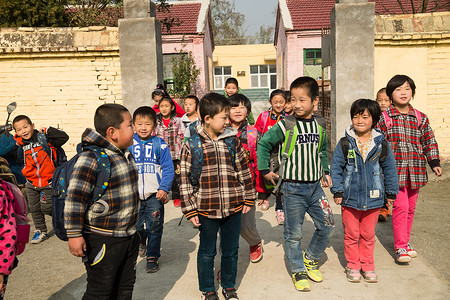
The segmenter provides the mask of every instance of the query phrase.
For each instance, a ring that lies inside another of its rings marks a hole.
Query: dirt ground
[[[29,244],[24,252],[19,258],[19,265],[10,276],[5,299],[80,299],[85,286],[85,270],[80,260],[70,254],[66,243],[53,236],[43,243],[36,245]],[[431,271],[424,276],[431,276],[445,286],[450,287],[450,265],[448,259],[450,252],[449,232],[450,226],[450,163],[444,165],[444,176],[440,178],[430,175],[430,182],[420,191],[412,235],[412,243],[418,252],[425,265],[421,267]],[[145,296],[141,299],[177,299],[170,295],[176,284],[182,284],[181,276],[187,272],[195,272],[189,275],[196,277],[195,268],[188,269],[188,265],[195,264],[196,244],[196,231],[184,220],[182,226],[177,226],[181,215],[169,202],[163,240],[164,258],[160,272],[155,273],[166,277],[173,284],[165,287],[166,279],[156,286],[160,289],[157,297]],[[276,253],[273,259],[279,259],[283,256],[282,237],[282,227],[275,224],[274,216],[273,206],[269,212],[257,211],[257,225],[264,240],[265,258],[261,263],[248,265],[246,261],[237,273],[254,272],[251,268],[260,268],[272,258],[270,252],[272,248]],[[375,254],[379,253],[393,255],[392,221],[377,225],[377,244],[383,246],[376,249]],[[150,275],[145,273],[143,263],[138,262],[137,285],[134,290],[139,289],[144,277]],[[330,244],[342,243],[342,224],[335,229],[335,233]],[[267,276],[275,276],[269,266],[265,279],[257,281],[265,288],[261,293],[270,287],[265,284],[271,281]],[[389,294],[378,285],[378,293],[391,300],[395,293]],[[242,240],[239,258],[248,256],[248,246],[243,247]],[[283,283],[289,280],[286,270],[281,268]],[[193,284],[186,289],[193,290],[196,300],[200,295]],[[342,267],[342,261],[336,276],[346,284],[343,274],[339,273]],[[390,260],[386,272],[398,267]],[[386,286],[398,278],[387,278],[385,274]],[[268,297],[246,297],[246,299],[271,299]],[[347,298],[338,295],[342,292],[334,291],[335,298]],[[327,252],[328,257],[334,257],[335,253]],[[411,278],[424,274],[410,274]],[[446,299],[441,295],[433,299]],[[253,276],[257,277],[263,271],[259,271]],[[336,245],[331,245],[330,249],[337,249]],[[168,271],[170,263],[175,265]],[[193,299],[186,295],[183,299]],[[390,290],[394,292],[395,284]],[[335,212],[339,209],[333,206]],[[420,283],[427,285],[427,281]],[[316,299],[323,299],[322,295]],[[278,284],[276,280],[272,284]]]

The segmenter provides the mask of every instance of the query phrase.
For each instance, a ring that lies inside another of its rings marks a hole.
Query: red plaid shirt
[[[184,133],[183,135],[184,128],[183,124],[180,118],[175,116],[171,117],[169,124],[169,126],[165,126],[163,121],[161,115],[158,115],[157,121],[156,136],[163,138],[166,143],[169,147],[170,152],[173,160],[178,160],[179,158],[182,145],[182,142],[184,138]]]
[[[392,104],[386,111],[392,120],[392,127],[387,129],[384,116],[382,115],[377,126],[385,135],[390,144],[392,150],[396,161],[400,187],[406,187],[410,186],[413,190],[424,186],[427,182],[426,161],[433,168],[440,165],[438,146],[432,129],[431,129],[428,117],[421,112],[420,125],[411,104],[408,114],[404,115],[399,112]]]

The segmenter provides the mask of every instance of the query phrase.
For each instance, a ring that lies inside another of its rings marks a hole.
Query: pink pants
[[[409,241],[412,228],[416,205],[418,197],[419,189],[412,189],[409,187],[404,188],[400,188],[399,193],[393,205],[393,209],[392,216],[393,223],[394,245],[395,249],[403,248],[406,249]]]
[[[371,271],[375,269],[373,256],[375,243],[375,229],[378,219],[380,208],[371,209],[366,211],[360,211],[353,208],[342,206],[342,219],[344,230],[344,251],[347,262],[347,268],[365,271]]]

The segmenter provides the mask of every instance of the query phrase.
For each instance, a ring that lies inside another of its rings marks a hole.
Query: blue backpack
[[[200,137],[198,133],[196,133],[188,139],[189,146],[191,151],[192,161],[191,168],[191,172],[189,178],[191,185],[192,183],[194,193],[198,192],[199,186],[199,180],[202,172],[203,156],[203,149]],[[224,141],[228,148],[230,154],[233,167],[236,171],[236,136],[225,137]]]
[[[52,225],[58,238],[64,241],[68,241],[67,233],[64,224],[64,207],[70,178],[73,172],[74,166],[82,151],[79,151],[74,157],[58,166],[54,172],[52,180]],[[97,181],[91,196],[92,201],[90,205],[101,198],[107,188],[111,174],[110,161],[105,151],[105,149],[97,146],[88,146],[81,149],[84,151],[91,151],[96,155],[98,169],[97,170]],[[80,150],[81,146],[76,148]]]
[[[37,139],[38,141],[42,146],[44,150],[54,163],[55,168],[59,167],[61,165],[65,162],[67,161],[67,156],[63,148],[61,147],[55,148],[56,150],[56,157],[53,156],[53,153],[51,148],[48,142],[47,141],[46,136],[44,133],[38,132],[37,135]]]

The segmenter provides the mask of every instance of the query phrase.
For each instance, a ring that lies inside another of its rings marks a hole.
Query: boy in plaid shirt
[[[211,93],[204,96],[199,107],[201,120],[203,127],[198,133],[203,151],[202,169],[198,184],[194,187],[190,179],[192,164],[192,155],[189,141],[184,144],[181,153],[181,181],[180,190],[182,198],[181,208],[189,221],[200,230],[200,243],[197,258],[197,264],[199,288],[202,293],[203,299],[218,299],[214,284],[214,259],[216,252],[217,233],[220,229],[221,265],[221,279],[222,293],[226,299],[238,299],[236,294],[235,283],[237,268],[240,228],[241,230],[241,214],[247,213],[254,204],[256,196],[248,161],[243,147],[235,136],[237,132],[235,129],[227,128],[230,105],[228,101],[224,96],[215,93]],[[235,153],[231,153],[225,141],[229,137],[233,138],[236,146]],[[233,166],[232,155],[234,155],[234,168]]]

